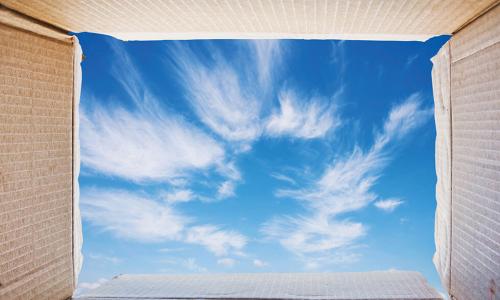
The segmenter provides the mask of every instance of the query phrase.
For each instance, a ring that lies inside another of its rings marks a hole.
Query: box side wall
[[[435,225],[434,232],[436,250],[433,259],[434,264],[440,276],[443,287],[449,290],[450,284],[450,264],[451,242],[451,133],[451,116],[450,93],[450,47],[448,41],[440,50],[437,55],[432,58],[433,67],[432,72],[432,78],[434,102],[434,114],[436,130],[435,157],[436,178],[437,178],[435,191],[436,199]]]
[[[451,259],[451,294],[457,299],[493,299],[492,294],[499,294],[500,278],[500,6],[497,6],[456,34],[451,41],[451,62],[452,146],[452,236]]]
[[[0,23],[0,246],[0,299],[65,299],[71,296],[73,291],[72,190],[73,171],[72,152],[73,45],[24,30]]]
[[[435,35],[450,34],[492,4],[496,0],[436,0],[432,1],[410,0],[405,1],[395,0],[303,0],[287,1],[265,0],[257,1],[239,0],[229,1],[203,0],[191,1],[188,6],[182,1],[171,1],[151,0],[147,5],[142,1],[76,1],[54,0],[49,1],[33,0],[1,0],[7,7],[73,32],[91,32],[107,34],[126,40],[199,39],[258,38],[262,39],[271,38],[385,40],[425,40]]]

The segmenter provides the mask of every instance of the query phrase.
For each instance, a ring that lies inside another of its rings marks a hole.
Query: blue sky
[[[131,273],[260,272],[295,272],[362,271],[396,269],[421,271],[434,287],[441,288],[432,262],[435,197],[434,141],[435,137],[430,59],[448,38],[440,37],[423,42],[314,41],[295,40],[122,42],[101,35],[78,34],[86,58],[82,64],[83,82],[80,112],[81,170],[80,178],[85,258],[80,278],[80,288],[91,288],[118,274]]]

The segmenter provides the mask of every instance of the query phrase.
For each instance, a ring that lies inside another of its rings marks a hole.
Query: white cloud
[[[262,230],[268,237],[278,240],[282,246],[297,255],[325,253],[331,250],[347,246],[351,244],[355,240],[365,234],[366,230],[364,226],[360,223],[345,221],[337,221],[327,216],[318,214],[308,217],[297,217],[277,218],[265,224]]]
[[[391,212],[393,211],[404,202],[398,199],[388,199],[386,200],[381,200],[374,203],[375,206],[380,209],[386,212]]]
[[[386,120],[383,127],[383,131],[377,134],[373,148],[373,151],[380,151],[391,141],[400,139],[416,128],[421,126],[431,118],[433,114],[433,108],[421,108],[422,95],[419,93],[414,93],[407,98],[403,103],[392,108],[387,119]]]
[[[268,263],[259,259],[254,259],[253,261],[253,265],[256,267],[261,268],[268,266]]]
[[[181,189],[179,190],[175,190],[170,192],[165,195],[165,200],[169,203],[187,202],[197,198],[195,194],[190,190],[185,189]]]
[[[299,101],[296,94],[289,90],[285,90],[279,94],[280,109],[271,115],[268,119],[266,125],[266,134],[273,136],[285,135],[300,138],[307,139],[323,137],[330,131],[340,125],[340,121],[335,114],[335,111],[331,103],[326,103],[325,99],[313,98],[306,101]]]
[[[247,238],[236,231],[221,229],[217,226],[208,224],[191,226],[195,219],[179,213],[174,207],[167,203],[153,200],[145,196],[121,190],[86,189],[82,192],[81,201],[82,217],[87,221],[118,237],[141,242],[154,242],[177,241],[201,245],[217,256],[224,256],[232,253],[240,254],[247,243]]]
[[[241,180],[241,176],[240,172],[233,161],[228,161],[223,164],[219,165],[218,169],[217,169],[220,174],[227,178],[227,179],[218,185],[216,197],[218,199],[223,199],[235,196],[235,191],[237,183]]]
[[[235,195],[235,185],[233,181],[229,180],[224,182],[219,186],[217,193],[218,197],[222,199],[225,198],[231,197]]]
[[[230,268],[234,266],[237,262],[235,259],[229,258],[222,258],[217,260],[217,264],[222,265],[222,266]]]
[[[147,81],[142,79],[124,50],[113,43],[116,54],[120,58],[115,76],[136,106],[133,112],[128,111],[119,107],[104,107],[94,103],[92,110],[82,109],[80,115],[81,158],[83,165],[105,174],[120,177],[138,182],[146,180],[175,180],[192,170],[199,169],[204,169],[222,161],[224,157],[224,149],[214,139],[179,116],[168,113],[160,106],[159,101],[146,89]]]
[[[237,181],[241,180],[241,174],[234,161],[228,161],[223,164],[219,164],[217,167],[217,171],[221,174],[223,175],[227,178],[233,181]]]
[[[348,62],[346,54],[346,40],[340,41],[331,41],[331,63],[334,64],[335,68],[337,71],[337,78],[334,78],[334,82],[338,84],[343,85],[347,66]]]
[[[274,40],[250,40],[249,43],[251,47],[254,51],[257,64],[258,75],[261,86],[265,87],[269,87],[272,81],[272,73],[281,61],[283,54],[283,50],[281,46],[282,41]]]
[[[207,168],[224,157],[224,149],[212,139],[197,129],[178,119],[166,116],[158,116],[146,115],[140,112],[132,113],[119,109],[112,111],[98,107],[90,114],[81,113],[81,158],[84,165],[108,175],[116,176],[135,181],[172,179],[183,175],[190,170]]]
[[[282,246],[300,257],[307,257],[306,261],[311,262],[311,256],[316,260],[331,256],[333,250],[339,251],[351,245],[366,233],[366,226],[361,223],[345,220],[339,220],[340,215],[361,209],[377,199],[378,195],[372,190],[382,171],[390,159],[389,143],[397,141],[428,120],[431,115],[430,110],[421,108],[420,95],[414,94],[409,97],[401,104],[392,108],[385,122],[381,131],[375,133],[373,145],[368,151],[364,151],[357,147],[348,155],[335,161],[326,167],[322,175],[309,187],[298,189],[286,189],[278,190],[276,194],[283,197],[290,197],[301,201],[309,214],[298,216],[278,217],[265,224],[262,229],[266,236],[279,241]]]
[[[185,251],[185,248],[178,247],[176,248],[162,248],[158,249],[158,252],[165,253],[180,252]]]
[[[298,183],[292,178],[286,175],[279,173],[271,173],[270,176],[278,180],[286,182],[294,185]]]
[[[124,191],[116,190],[89,189],[83,191],[81,198],[81,206],[83,218],[92,224],[112,233],[118,237],[145,242],[158,242],[172,240],[179,240],[182,236],[183,229],[190,220],[186,217],[181,215],[174,211],[170,206],[158,203],[146,197]]]
[[[182,266],[183,266],[187,269],[192,272],[198,273],[202,273],[207,271],[207,269],[205,267],[201,266],[197,263],[195,258],[188,258],[188,259],[181,261]]]
[[[90,291],[88,290],[93,290],[97,288],[108,281],[108,279],[103,278],[101,278],[96,281],[96,282],[79,282],[73,296],[76,297],[77,297],[86,293],[84,292]]]
[[[230,253],[239,253],[245,246],[247,242],[246,237],[237,232],[228,230],[223,230],[216,226],[211,225],[192,226],[188,231],[186,237],[186,242],[201,245],[205,247],[217,256],[222,256],[227,255]]]
[[[267,105],[265,101],[274,70],[279,66],[283,53],[281,42],[270,40],[262,40],[245,42],[250,47],[240,47],[234,56],[225,55],[213,47],[209,47],[209,54],[195,53],[189,46],[178,44],[171,48],[168,54],[170,63],[174,65],[186,91],[188,101],[195,112],[203,123],[218,135],[231,142],[243,142],[241,149],[248,150],[249,143],[259,137],[263,130],[270,136],[277,136],[284,135],[306,139],[322,137],[340,124],[333,107],[331,99],[323,99],[316,97],[299,101],[294,93],[285,89],[280,96],[280,108],[268,118],[262,118],[263,106]],[[257,60],[255,70],[240,62],[250,60]]]
[[[187,93],[188,100],[201,121],[213,131],[225,139],[231,141],[237,141],[250,142],[259,136],[261,131],[260,125],[261,101],[258,97],[259,89],[256,85],[254,77],[249,70],[240,70],[236,69],[237,64],[229,64],[224,55],[214,48],[210,48],[210,56],[204,57],[192,51],[188,46],[178,44],[169,52],[169,56],[177,68],[178,74]],[[240,59],[249,59],[248,56]]]
[[[361,149],[355,148],[349,156],[338,160],[326,168],[322,176],[310,188],[294,190],[281,190],[277,192],[277,196],[286,196],[298,199],[304,201],[306,205],[323,216],[336,215],[343,213],[360,209],[378,197],[370,190],[378,177],[378,172],[386,158],[377,153],[372,151],[364,154]]]

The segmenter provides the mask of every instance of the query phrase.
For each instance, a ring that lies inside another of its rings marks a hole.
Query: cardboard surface
[[[500,109],[500,5],[455,35],[450,42],[452,62],[451,69],[452,140],[452,231],[451,266],[451,294],[458,299],[492,299],[500,293]]]
[[[64,299],[71,296],[73,290],[72,227],[72,124],[73,72],[73,48],[71,44],[0,23],[0,247],[0,299]]]
[[[422,275],[416,272],[398,271],[376,271],[371,272],[313,273],[252,273],[174,275],[122,275],[107,282],[78,299],[176,299],[319,299],[333,299],[351,300],[362,299],[389,299],[436,300],[442,297],[428,284]]]
[[[4,24],[23,30],[31,32],[37,34],[41,36],[47,37],[68,43],[72,43],[71,37],[66,34],[66,32],[45,26],[39,22],[29,17],[21,15],[14,11],[4,7],[0,5],[0,23]]]
[[[110,35],[126,40],[244,38],[293,38],[395,40],[423,40],[436,35],[450,34],[492,4],[496,0],[432,0],[428,1],[416,0],[313,0],[282,1],[270,0],[251,1],[245,0],[222,1],[214,0],[167,1],[160,0],[142,1],[125,1],[117,0],[97,1],[75,0],[0,0],[4,5],[15,10],[73,32],[96,32]]]
[[[433,65],[432,76],[434,103],[434,114],[436,129],[435,158],[436,175],[437,179],[436,186],[436,200],[435,227],[434,231],[436,250],[433,259],[434,264],[441,278],[442,286],[449,290],[450,285],[450,272],[451,232],[451,158],[452,149],[451,138],[451,116],[450,81],[451,73],[450,46],[448,41],[440,50],[437,55],[432,58]]]
[[[79,89],[78,58],[72,55],[79,49],[66,34],[0,7],[0,217],[0,299],[62,299],[71,295],[81,262],[78,211],[72,208],[78,205],[78,124],[76,120],[78,96],[72,92]],[[436,146],[437,199],[435,264],[444,284],[456,299],[489,299],[500,291],[500,140],[500,6],[496,7],[460,30],[434,60],[433,78],[437,135]],[[257,1],[153,1],[147,6],[141,1],[126,1],[0,0],[2,4],[42,21],[72,31],[90,31],[108,34],[124,39],[250,38],[323,38],[421,40],[434,35],[451,33],[475,17],[496,0],[399,1],[395,0],[367,1],[301,1],[287,2],[267,0]]]

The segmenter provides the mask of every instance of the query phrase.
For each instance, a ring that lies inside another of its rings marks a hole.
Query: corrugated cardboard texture
[[[485,14],[474,22],[464,28],[454,36],[451,41],[452,49],[453,49],[452,62],[456,62],[477,52],[500,42],[500,17],[498,5],[497,7],[492,9],[490,12]]]
[[[498,299],[500,292],[500,39],[500,5],[472,23],[454,36],[451,41],[451,55],[452,59],[451,72],[452,134],[452,230],[451,272],[451,294],[461,300]]]
[[[18,13],[2,6],[0,6],[0,23],[6,24],[13,27],[36,33],[42,36],[50,37],[56,39],[69,43],[71,43],[71,37],[64,32],[55,28],[50,28],[31,18],[26,16],[21,15]]]
[[[436,187],[436,199],[437,205],[435,219],[435,233],[434,231],[436,250],[433,259],[436,268],[441,277],[443,286],[448,290],[450,285],[450,262],[451,240],[451,142],[451,117],[450,94],[450,47],[448,41],[440,50],[436,56],[432,58],[433,65],[432,76],[434,100],[436,132],[435,157],[435,163],[437,180]]]
[[[73,86],[73,45],[0,24],[0,246],[0,299],[65,299],[73,293],[72,227],[72,108]]]
[[[303,300],[312,299],[321,300],[332,299],[344,300],[367,299],[432,300],[441,299],[440,295],[431,287],[420,273],[404,271],[374,271],[372,272],[312,273],[251,273],[173,275],[120,275],[105,283],[96,289],[90,290],[79,299],[94,300],[117,299],[230,299],[290,299]]]
[[[395,40],[424,40],[434,35],[451,34],[494,2],[496,0],[432,0],[428,1],[416,0],[305,0],[287,1],[265,0],[256,1],[246,0],[235,0],[229,1],[207,0],[169,1],[160,0],[140,1],[126,1],[116,0],[98,1],[76,0],[0,0],[4,5],[35,18],[74,32],[94,32],[112,35],[122,39],[137,39],[141,40],[162,39],[219,38],[316,38]]]

